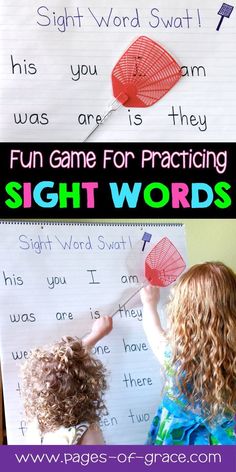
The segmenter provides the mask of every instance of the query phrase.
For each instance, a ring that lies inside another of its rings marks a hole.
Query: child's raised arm
[[[163,350],[163,342],[166,343],[165,335],[165,331],[162,327],[157,309],[157,305],[159,301],[160,297],[160,289],[151,285],[148,285],[141,290],[140,295],[143,306],[143,327],[149,343],[152,350],[158,359],[162,362]]]
[[[107,316],[103,316],[94,321],[91,331],[82,341],[84,346],[85,346],[89,349],[93,348],[94,345],[105,336],[109,334],[111,331],[113,327],[113,321],[111,317]]]

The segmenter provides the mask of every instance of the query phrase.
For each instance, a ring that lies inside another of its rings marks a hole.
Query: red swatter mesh
[[[157,243],[147,256],[145,262],[145,275],[149,282],[153,285],[164,287],[169,285],[176,280],[178,276],[182,273],[186,266],[184,261],[182,257],[176,248],[169,239],[166,237]]]
[[[123,92],[130,98],[122,104],[126,107],[148,107],[152,105],[162,98],[176,83],[181,78],[181,68],[170,54],[161,46],[149,38],[141,35],[126,51],[121,57],[115,66],[112,72],[112,77],[113,93],[118,101]]]

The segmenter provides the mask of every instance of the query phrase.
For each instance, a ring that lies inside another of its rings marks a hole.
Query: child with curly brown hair
[[[112,330],[112,317],[103,316],[95,321],[89,334],[82,340],[75,337],[64,337],[53,345],[45,346],[32,350],[29,358],[22,367],[22,394],[26,416],[29,423],[26,440],[27,444],[46,444],[50,445],[61,444],[103,444],[104,440],[98,424],[101,416],[106,410],[103,398],[107,385],[105,376],[106,372],[101,362],[90,354],[90,349]]]
[[[152,349],[164,368],[166,380],[162,402],[153,420],[148,437],[147,444],[161,445],[236,445],[235,419],[236,407],[236,276],[234,272],[222,263],[214,263],[210,262],[193,266],[180,277],[173,290],[172,297],[168,306],[169,322],[169,330],[163,330],[157,310],[157,304],[159,300],[159,289],[150,285],[141,290],[141,298],[143,305],[143,326]]]

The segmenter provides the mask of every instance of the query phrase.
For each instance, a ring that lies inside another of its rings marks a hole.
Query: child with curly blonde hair
[[[164,368],[166,380],[162,402],[153,420],[149,433],[147,443],[157,445],[216,445],[236,445],[235,421],[236,405],[236,276],[234,272],[222,263],[209,263],[195,265],[180,277],[173,290],[171,299],[168,306],[169,322],[169,328],[166,332],[162,327],[157,310],[157,304],[159,300],[159,289],[150,285],[141,290],[141,298],[143,305],[143,326],[152,349]]]
[[[53,345],[43,347],[32,350],[29,358],[22,367],[22,393],[26,417],[29,422],[27,438],[27,444],[91,444],[104,444],[102,433],[98,425],[101,415],[106,412],[103,396],[107,386],[105,375],[106,371],[101,362],[91,355],[90,350],[95,344],[112,330],[112,317],[101,317],[94,322],[91,332],[82,341],[75,337],[64,337]]]

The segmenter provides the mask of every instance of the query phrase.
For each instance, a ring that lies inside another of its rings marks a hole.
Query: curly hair
[[[36,419],[40,430],[43,433],[55,430],[62,426],[67,427],[75,426],[81,422],[86,421],[92,424],[98,421],[103,413],[106,413],[106,408],[103,400],[103,396],[107,387],[105,376],[106,371],[101,362],[93,357],[86,349],[78,338],[64,337],[62,340],[50,346],[46,346],[32,350],[29,358],[22,367],[22,394],[26,416],[29,421]]]
[[[168,335],[173,354],[172,364],[177,368],[177,382],[181,392],[185,394],[191,407],[201,404],[201,409],[210,422],[219,414],[227,413],[236,414],[236,276],[234,272],[221,262],[207,262],[193,267],[181,276],[173,291],[173,296],[168,307],[170,319],[170,330]]]

